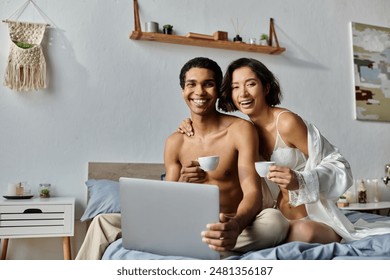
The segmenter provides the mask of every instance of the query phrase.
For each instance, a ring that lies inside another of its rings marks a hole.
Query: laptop
[[[180,256],[198,259],[220,259],[219,252],[212,250],[202,241],[201,232],[207,229],[205,224],[219,222],[219,188],[214,185],[166,181],[121,177],[119,181],[120,187],[120,197],[122,224],[122,237],[123,247],[130,250],[137,250],[165,256]]]

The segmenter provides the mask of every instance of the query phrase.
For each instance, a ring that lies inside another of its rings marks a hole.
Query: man
[[[169,136],[165,144],[164,160],[166,172],[166,180],[204,183],[218,185],[220,192],[220,223],[207,225],[207,230],[202,233],[203,241],[216,251],[232,253],[231,251],[239,253],[275,246],[283,242],[288,232],[288,222],[277,209],[268,208],[262,211],[262,194],[261,179],[256,172],[254,162],[259,160],[258,156],[259,146],[257,134],[253,125],[245,120],[218,112],[215,105],[219,97],[222,78],[222,72],[217,63],[207,58],[198,57],[187,62],[180,71],[180,82],[183,97],[190,111],[194,135],[190,137],[176,132]],[[220,159],[216,170],[208,172],[203,171],[196,160],[200,156],[218,155]]]
[[[275,246],[283,242],[288,232],[289,223],[282,215],[279,210],[269,208],[262,211],[262,192],[260,178],[255,171],[254,162],[258,160],[258,138],[252,124],[240,118],[226,115],[217,112],[215,105],[219,96],[222,77],[222,72],[218,64],[207,58],[194,58],[186,63],[180,71],[180,84],[183,90],[182,94],[190,110],[193,121],[194,137],[187,137],[177,131],[167,138],[164,154],[164,160],[166,171],[166,180],[205,183],[218,185],[220,192],[220,223],[207,225],[207,230],[202,233],[202,240],[215,250],[220,251],[224,257],[235,252],[239,253]],[[121,225],[120,214],[103,214],[95,217],[92,222],[76,259],[100,259],[108,245],[121,236]],[[206,172],[201,169],[196,159],[201,156],[213,155],[218,154],[220,158],[216,171]]]

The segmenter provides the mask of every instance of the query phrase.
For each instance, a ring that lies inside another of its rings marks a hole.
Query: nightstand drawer
[[[9,239],[20,238],[31,238],[62,237],[63,241],[63,245],[64,259],[68,260],[71,259],[71,248],[70,237],[74,235],[74,220],[75,198],[71,197],[52,197],[48,198],[14,199],[0,200],[0,237],[2,244],[1,260],[6,259]]]
[[[8,236],[12,236],[15,238],[27,235],[33,236],[36,235],[42,236],[43,235],[58,235],[60,236],[73,235],[73,205],[68,204],[46,205],[35,204],[33,205],[4,205],[0,206],[0,235]]]

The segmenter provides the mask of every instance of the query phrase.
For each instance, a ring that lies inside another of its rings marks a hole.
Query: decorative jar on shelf
[[[44,184],[40,184],[39,187],[39,196],[42,198],[48,198],[50,197],[51,189],[51,184],[45,183]]]

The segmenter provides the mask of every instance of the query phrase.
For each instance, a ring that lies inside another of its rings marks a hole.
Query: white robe
[[[390,223],[382,223],[378,225],[374,223],[369,223],[359,220],[354,226],[336,205],[336,201],[353,185],[353,178],[350,166],[347,160],[341,155],[336,147],[329,143],[327,139],[321,135],[318,129],[312,124],[306,123],[308,134],[308,158],[305,167],[303,171],[296,171],[301,180],[299,190],[289,191],[290,204],[294,206],[305,204],[309,219],[327,224],[331,227],[347,242],[360,239],[369,235],[390,233]]]

